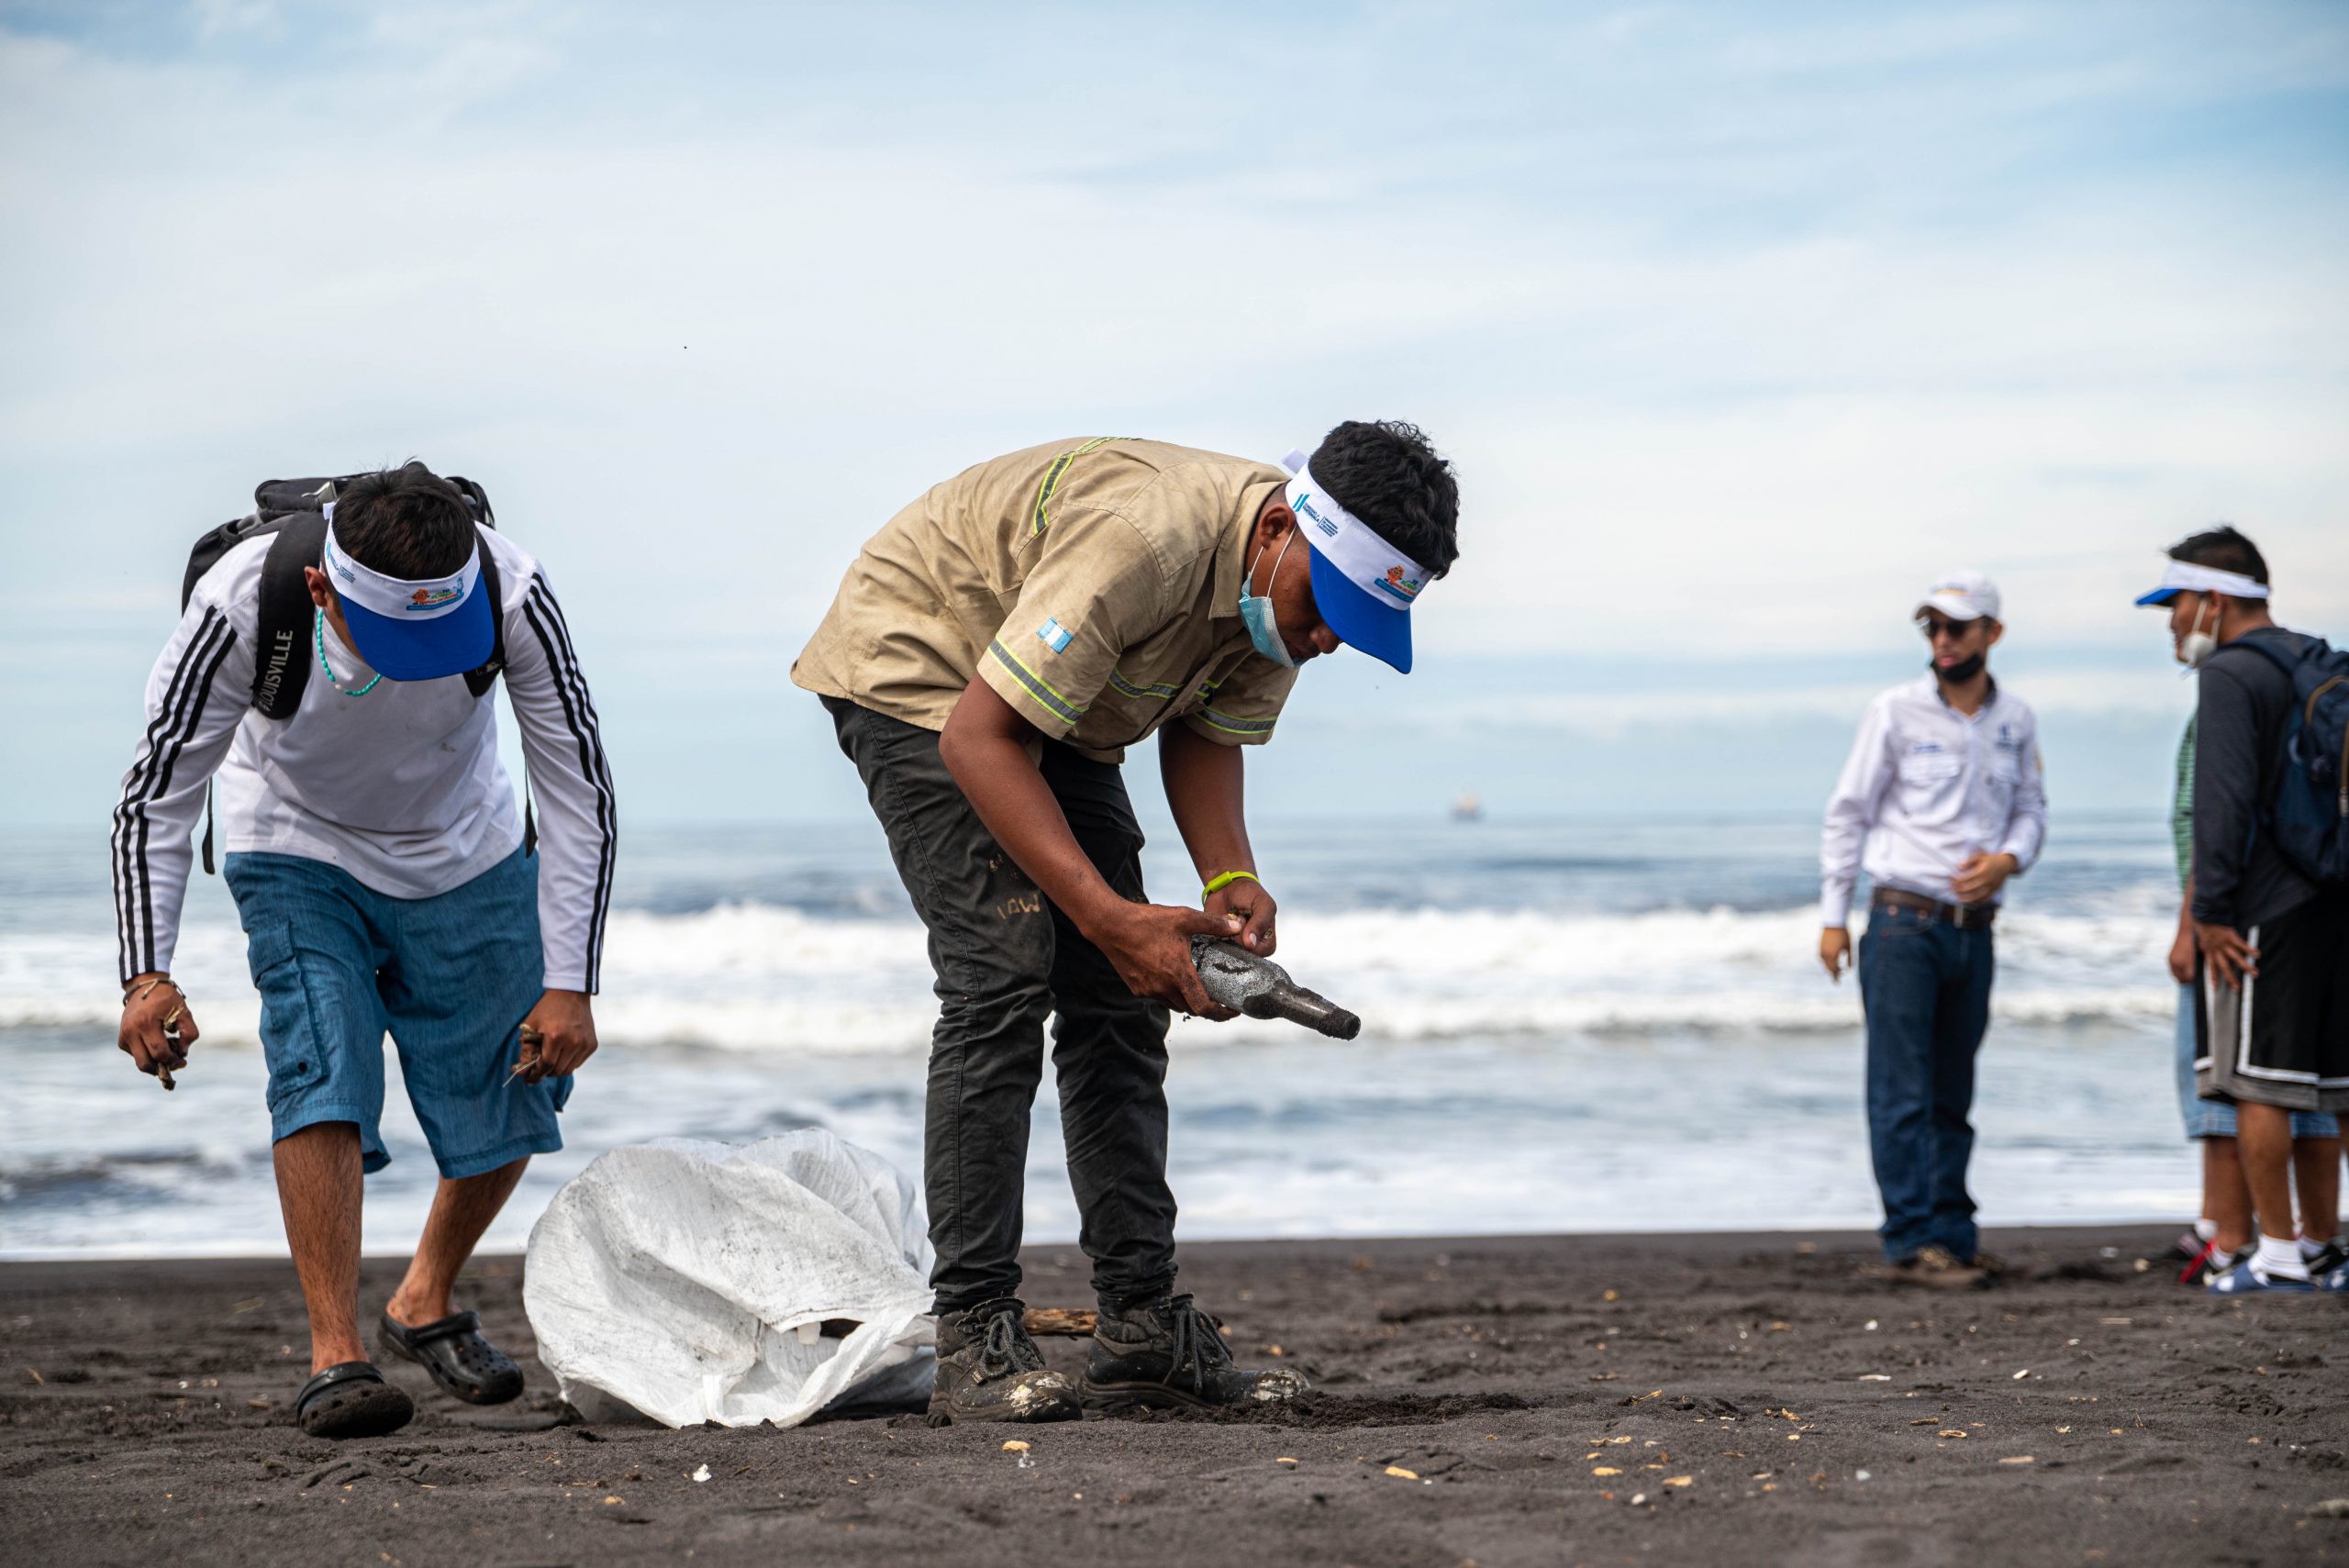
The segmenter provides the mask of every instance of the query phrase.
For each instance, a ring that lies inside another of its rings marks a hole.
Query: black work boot
[[[958,1422],[1040,1422],[1080,1418],[1083,1410],[1075,1388],[1063,1373],[1051,1371],[1022,1324],[1023,1304],[1015,1297],[1000,1297],[961,1311],[940,1315],[936,1333],[939,1360],[927,1419],[933,1428]]]
[[[1230,1407],[1282,1402],[1309,1390],[1306,1378],[1289,1370],[1245,1370],[1238,1368],[1217,1324],[1185,1294],[1119,1309],[1101,1310],[1080,1392],[1087,1407],[1107,1407],[1133,1404],[1153,1406]]]

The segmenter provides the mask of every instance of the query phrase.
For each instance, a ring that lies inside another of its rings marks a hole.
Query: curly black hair
[[[334,531],[340,547],[358,562],[387,576],[412,581],[451,576],[462,569],[476,546],[475,517],[461,491],[413,459],[402,466],[357,476],[340,489],[335,503]]]
[[[1434,577],[1443,577],[1457,559],[1458,489],[1455,473],[1418,427],[1401,421],[1349,421],[1331,429],[1308,460],[1313,474],[1343,506]]]

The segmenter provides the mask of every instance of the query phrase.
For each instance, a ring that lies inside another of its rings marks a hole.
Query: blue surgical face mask
[[[1252,570],[1252,561],[1244,572],[1238,609],[1256,651],[1283,668],[1296,668],[1296,662],[1280,634],[1272,600],[1268,595],[1251,595],[1249,577]],[[1296,536],[1293,528],[1284,539],[1283,550],[1276,557],[1271,576],[1275,581],[1289,543]]]

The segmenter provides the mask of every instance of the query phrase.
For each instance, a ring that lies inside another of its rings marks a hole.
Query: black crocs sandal
[[[461,1400],[480,1405],[496,1405],[513,1400],[523,1391],[524,1378],[518,1367],[480,1335],[478,1313],[468,1310],[413,1328],[400,1324],[386,1312],[380,1318],[379,1341],[384,1350],[423,1365],[442,1388]]]
[[[406,1425],[415,1412],[409,1396],[385,1381],[373,1363],[358,1360],[328,1367],[306,1383],[295,1398],[295,1411],[297,1420],[308,1435],[337,1440],[385,1435]]]

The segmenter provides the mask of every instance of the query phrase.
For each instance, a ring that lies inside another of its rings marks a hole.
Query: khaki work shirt
[[[864,546],[791,674],[796,684],[938,731],[975,675],[1044,734],[1108,762],[1177,717],[1202,737],[1230,745],[1266,740],[1297,675],[1255,653],[1238,610],[1244,552],[1261,508],[1286,478],[1273,465],[1144,439],[1095,437],[1035,447],[973,467],[906,506]]]

